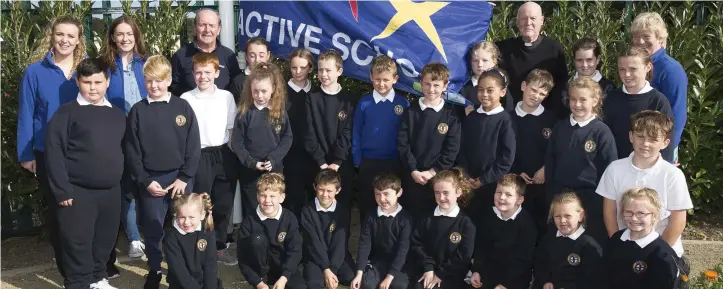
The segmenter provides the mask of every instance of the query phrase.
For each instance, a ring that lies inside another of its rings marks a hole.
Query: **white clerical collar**
[[[198,98],[205,97],[210,97],[214,95],[218,90],[218,87],[214,84],[213,89],[209,89],[205,92],[199,91],[201,90],[197,87],[195,88],[191,91],[191,95]],[[209,92],[207,92],[212,90],[214,92],[210,93]]]
[[[83,106],[90,105],[99,106],[103,106],[112,107],[111,103],[104,97],[102,103],[98,104],[92,104],[85,99],[79,92],[76,99],[79,105]]]
[[[422,111],[423,111],[428,108],[431,108],[437,112],[441,111],[444,105],[444,100],[440,99],[440,100],[439,104],[433,107],[430,107],[424,104],[424,97],[420,97],[419,100],[419,104]]]
[[[643,94],[652,91],[653,89],[648,81],[646,81],[644,85],[640,90],[638,93],[633,94],[628,92],[628,91],[625,85],[622,86],[622,91],[627,94],[635,95],[638,94]]]
[[[602,74],[598,71],[600,70],[596,70],[594,74],[591,78],[596,82],[599,82],[602,78]],[[579,76],[577,72],[576,72],[573,78],[573,79],[577,79]]]
[[[250,76],[251,72],[250,67],[246,67],[244,70],[244,74],[248,76],[249,74]]]
[[[659,232],[658,234],[655,230],[651,230],[649,234],[644,237],[634,241],[641,249],[646,247],[648,245],[654,241],[659,237]],[[622,235],[621,234],[620,240],[625,241],[631,241],[630,236],[631,232],[630,229],[626,229]]]
[[[515,219],[520,212],[521,212],[522,208],[521,206],[508,218],[504,218],[502,215],[501,211],[500,211],[495,207],[493,206],[492,208],[495,213],[500,220],[506,221],[511,220],[515,220]]]
[[[268,107],[260,105],[255,102],[254,101],[254,105],[258,110],[262,110],[266,108]]]
[[[581,127],[583,127],[587,125],[594,119],[595,119],[596,115],[592,115],[589,119],[585,120],[586,121],[579,122],[575,120],[572,114],[570,116],[570,122],[571,126],[578,125]]]
[[[523,110],[521,106],[522,106],[522,101],[518,102],[515,108],[515,110],[516,114],[520,117],[524,117],[529,114]],[[542,114],[544,112],[544,108],[542,104],[540,104],[532,113],[528,113],[534,116],[538,116]]]
[[[342,91],[342,86],[339,84],[337,84],[338,89],[337,90],[332,92],[333,91],[327,91],[323,86],[322,84],[321,89],[324,93],[325,93],[329,95],[335,95]]]
[[[471,79],[470,79],[473,86],[474,87],[476,87],[478,84],[479,78],[478,80],[477,76],[473,75]]]
[[[583,226],[579,226],[579,227],[575,232],[571,234],[566,236],[562,234],[558,229],[556,236],[557,237],[565,237],[569,238],[573,240],[577,240],[585,231],[585,229]]]
[[[190,232],[185,232],[178,224],[177,222],[178,220],[174,218],[173,225],[181,235],[185,235]],[[202,230],[202,223],[201,223],[195,228],[194,232],[197,232]]]
[[[397,209],[393,212],[390,214],[385,214],[379,206],[377,209],[377,213],[378,217],[383,217],[381,216],[390,217],[396,217],[397,214],[402,210],[402,206],[399,204],[397,204]]]
[[[440,216],[453,217],[453,218],[457,217],[460,211],[460,209],[458,205],[455,205],[455,206],[449,213],[445,214],[442,213],[440,208],[441,207],[437,206],[434,212],[434,216]]]
[[[308,93],[309,92],[311,88],[311,84],[309,80],[307,78],[306,83],[307,84],[303,88],[298,86],[290,79],[288,82],[288,84],[294,91],[298,93],[299,91],[303,89],[304,91]]]
[[[375,90],[374,89],[372,94],[375,102],[375,104],[376,104],[385,100],[390,101],[388,102],[393,102],[395,95],[394,89],[392,89],[388,92],[387,96],[383,96],[380,94]]]
[[[282,213],[283,208],[282,207],[281,205],[277,205],[278,207],[278,209],[277,214],[271,217],[268,217],[263,214],[260,209],[260,205],[258,206],[257,207],[256,212],[261,221],[263,221],[267,219],[271,219],[280,220]]]
[[[500,105],[488,112],[484,111],[483,107],[481,105],[477,110],[477,112],[481,114],[492,115],[498,114],[499,113],[504,112],[504,107],[503,109],[502,105]]]
[[[329,208],[325,209],[322,207],[317,197],[314,199],[316,210],[322,212],[334,212],[336,209],[337,205],[337,201],[335,199]]]
[[[169,91],[168,94],[165,96],[158,99],[153,99],[149,96],[146,98],[149,104],[155,102],[164,102],[169,103],[171,98],[171,94]]]

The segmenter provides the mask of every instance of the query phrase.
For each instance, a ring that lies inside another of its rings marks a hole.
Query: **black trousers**
[[[244,243],[238,245],[239,250],[238,255],[250,261],[250,265],[254,270],[271,289],[277,280],[281,277],[282,273],[281,260],[273,260],[269,253],[269,246],[270,242],[264,234],[255,234],[245,239]],[[288,280],[285,288],[294,289],[303,289],[307,288],[306,284],[302,276],[297,270]]]
[[[283,207],[292,211],[300,219],[301,208],[315,197],[313,182],[316,170],[309,169],[314,163],[305,151],[290,151],[284,159],[284,173],[286,184],[286,197],[283,204]]]
[[[304,264],[303,276],[309,289],[321,289],[325,288],[325,282],[323,270],[316,264],[307,260]],[[356,266],[349,252],[347,250],[345,258],[341,265],[336,272],[337,279],[341,285],[349,286],[355,275],[354,269]]]
[[[45,225],[48,232],[51,245],[52,246],[56,265],[61,276],[65,278],[66,276],[64,268],[62,265],[62,251],[60,243],[59,226],[57,216],[58,203],[55,198],[50,189],[45,162],[44,152],[34,151],[36,163],[36,174],[39,184],[39,190],[43,197],[43,200],[47,207],[44,213]]]
[[[107,277],[106,266],[109,256],[115,245],[120,223],[120,185],[110,189],[90,189],[77,186],[73,186],[73,198],[72,205],[67,207],[58,207],[57,216],[60,232],[62,259],[62,265],[66,274],[64,282],[65,288],[71,289],[78,288],[89,288],[90,284]]]
[[[538,231],[538,239],[541,239],[547,232],[549,217],[549,211],[550,207],[547,205],[545,200],[546,196],[545,184],[527,184],[525,191],[525,199],[522,205],[523,209],[527,210],[534,219],[537,225]]]
[[[403,206],[405,210],[408,209],[414,218],[415,222],[425,215],[431,213],[437,205],[434,196],[433,188],[431,182],[429,182],[425,185],[416,184],[411,176],[411,172],[405,172],[401,178],[403,191],[401,198],[399,199],[399,203]]]
[[[362,275],[361,289],[375,289],[379,288],[379,284],[386,278],[389,272],[389,264],[384,263],[380,262],[372,262],[365,267],[363,277]],[[409,284],[409,280],[408,276],[404,273],[400,271],[399,275],[393,278],[389,288],[392,289],[403,289],[407,288]]]
[[[465,275],[460,276],[441,279],[441,286],[435,287],[433,288],[446,289],[453,289],[470,288],[469,284],[464,281]],[[423,281],[417,281],[423,276],[423,272],[418,274],[410,275],[415,277],[409,280],[409,284],[408,288],[413,289],[424,289],[424,285]],[[483,288],[485,288],[483,284]]]
[[[222,250],[226,248],[227,231],[233,207],[237,176],[237,170],[239,163],[236,156],[226,144],[214,147],[207,147],[202,149],[198,169],[194,178],[195,183],[193,191],[197,193],[208,193],[211,199],[213,206],[212,215],[215,226],[214,229],[217,250]]]
[[[360,212],[360,216],[364,217],[367,214],[374,211],[377,206],[374,194],[373,181],[375,177],[383,173],[390,173],[400,177],[401,165],[398,159],[390,160],[373,159],[363,158],[359,166],[359,171],[357,180],[358,194],[358,204]]]

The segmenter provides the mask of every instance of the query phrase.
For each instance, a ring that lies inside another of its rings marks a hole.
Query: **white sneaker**
[[[103,279],[99,281],[90,285],[90,289],[119,289],[115,287],[114,287],[109,284],[107,279]]]
[[[144,252],[145,246],[143,242],[139,240],[135,240],[134,242],[133,240],[129,246],[128,256],[131,258],[140,258],[144,256]]]

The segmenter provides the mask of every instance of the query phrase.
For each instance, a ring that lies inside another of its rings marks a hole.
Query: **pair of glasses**
[[[630,218],[634,216],[639,219],[641,219],[653,214],[652,212],[635,212],[625,211],[624,213],[623,211],[623,216],[627,218]]]

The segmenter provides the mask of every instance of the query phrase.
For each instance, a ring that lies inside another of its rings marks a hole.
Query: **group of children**
[[[623,87],[602,93],[599,72],[582,65],[567,87],[570,116],[563,119],[541,105],[554,85],[550,73],[534,69],[522,83],[523,99],[515,105],[507,105],[507,75],[495,66],[500,53],[491,42],[475,45],[470,54],[474,75],[467,97],[479,107],[457,107],[444,101],[450,73],[444,65],[432,62],[423,68],[420,77],[424,96],[410,103],[391,88],[398,79],[396,63],[384,54],[373,58],[370,76],[374,91],[358,99],[336,81],[343,71],[341,55],[333,50],[319,55],[316,67],[321,86],[312,90],[309,75],[316,63],[309,52],[300,48],[289,57],[292,77],[286,84],[280,67],[259,58],[247,59],[250,69],[235,81],[239,96],[214,86],[219,64],[215,55],[201,52],[192,57],[197,88],[178,97],[170,95],[171,65],[163,56],[150,56],[143,69],[149,98],[134,105],[126,119],[103,111],[84,110],[84,104],[102,105],[109,74],[103,64],[89,58],[78,65],[79,101],[63,106],[50,122],[46,144],[50,185],[58,196],[73,184],[107,193],[122,171],[124,157],[133,180],[143,189],[140,198],[149,270],[144,288],[159,288],[163,251],[169,267],[169,288],[220,288],[216,262],[239,266],[245,279],[256,288],[335,288],[342,283],[356,288],[466,288],[528,288],[533,279],[535,288],[673,288],[686,272],[680,236],[685,225],[685,210],[693,207],[682,172],[664,159],[673,125],[667,100],[645,80],[651,66],[647,51],[630,47],[617,59]],[[240,181],[244,218],[236,240],[238,261],[227,253],[226,238],[236,180]],[[354,183],[358,185],[362,226],[356,263],[348,248]],[[599,61],[599,49],[595,40],[583,39],[574,55]],[[271,56],[263,38],[251,38],[245,48]],[[103,242],[101,235],[88,231],[68,230],[76,235],[64,237]],[[108,172],[102,180],[84,180],[87,170]],[[164,231],[164,221],[168,209],[175,211],[171,226]],[[92,264],[92,254],[84,251],[77,259]],[[84,195],[76,188],[74,207]],[[103,122],[82,119],[86,117],[105,117]],[[95,203],[102,194],[87,194]],[[125,136],[107,135],[125,129]],[[69,248],[68,255],[82,248]],[[97,216],[94,228],[101,229]]]

